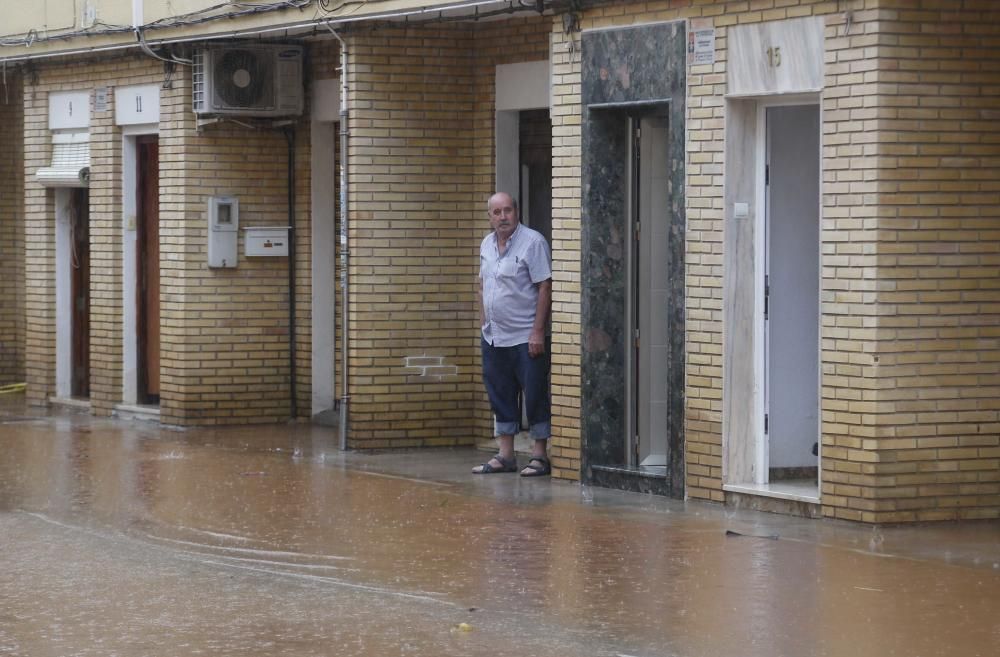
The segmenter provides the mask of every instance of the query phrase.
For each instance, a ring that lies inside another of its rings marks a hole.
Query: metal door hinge
[[[770,292],[769,283],[769,276],[765,274],[764,299],[764,319],[767,320],[769,315],[769,296]]]

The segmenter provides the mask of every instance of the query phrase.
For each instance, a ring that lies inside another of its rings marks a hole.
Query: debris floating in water
[[[761,538],[771,540],[778,540],[780,535],[765,535],[745,534],[731,530],[726,530],[726,536],[733,536],[746,537]]]

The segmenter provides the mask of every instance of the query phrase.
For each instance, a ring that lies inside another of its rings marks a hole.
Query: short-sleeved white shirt
[[[551,278],[550,250],[545,238],[538,232],[519,223],[508,241],[505,253],[500,255],[495,233],[488,234],[481,243],[480,254],[480,277],[482,281],[485,323],[482,327],[482,335],[488,344],[500,347],[510,347],[528,342],[534,321],[539,293],[537,285]]]

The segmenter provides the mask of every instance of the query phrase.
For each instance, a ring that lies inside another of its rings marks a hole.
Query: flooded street
[[[374,455],[338,452],[336,431],[306,425],[177,431],[71,414],[38,417],[9,404],[0,416],[0,655],[49,656],[232,655],[415,655],[676,656],[994,656],[1000,645],[1000,526],[997,522],[874,529],[864,526],[763,514],[509,475],[472,476],[468,469],[487,455],[470,450],[428,451]]]

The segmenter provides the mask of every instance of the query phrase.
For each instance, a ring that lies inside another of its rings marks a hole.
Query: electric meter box
[[[209,198],[208,215],[209,220],[208,241],[208,266],[215,268],[236,268],[238,260],[238,242],[239,202],[235,197],[221,196]]]
[[[270,227],[248,227],[244,228],[245,233],[244,252],[247,257],[276,256],[288,256],[288,227]]]

